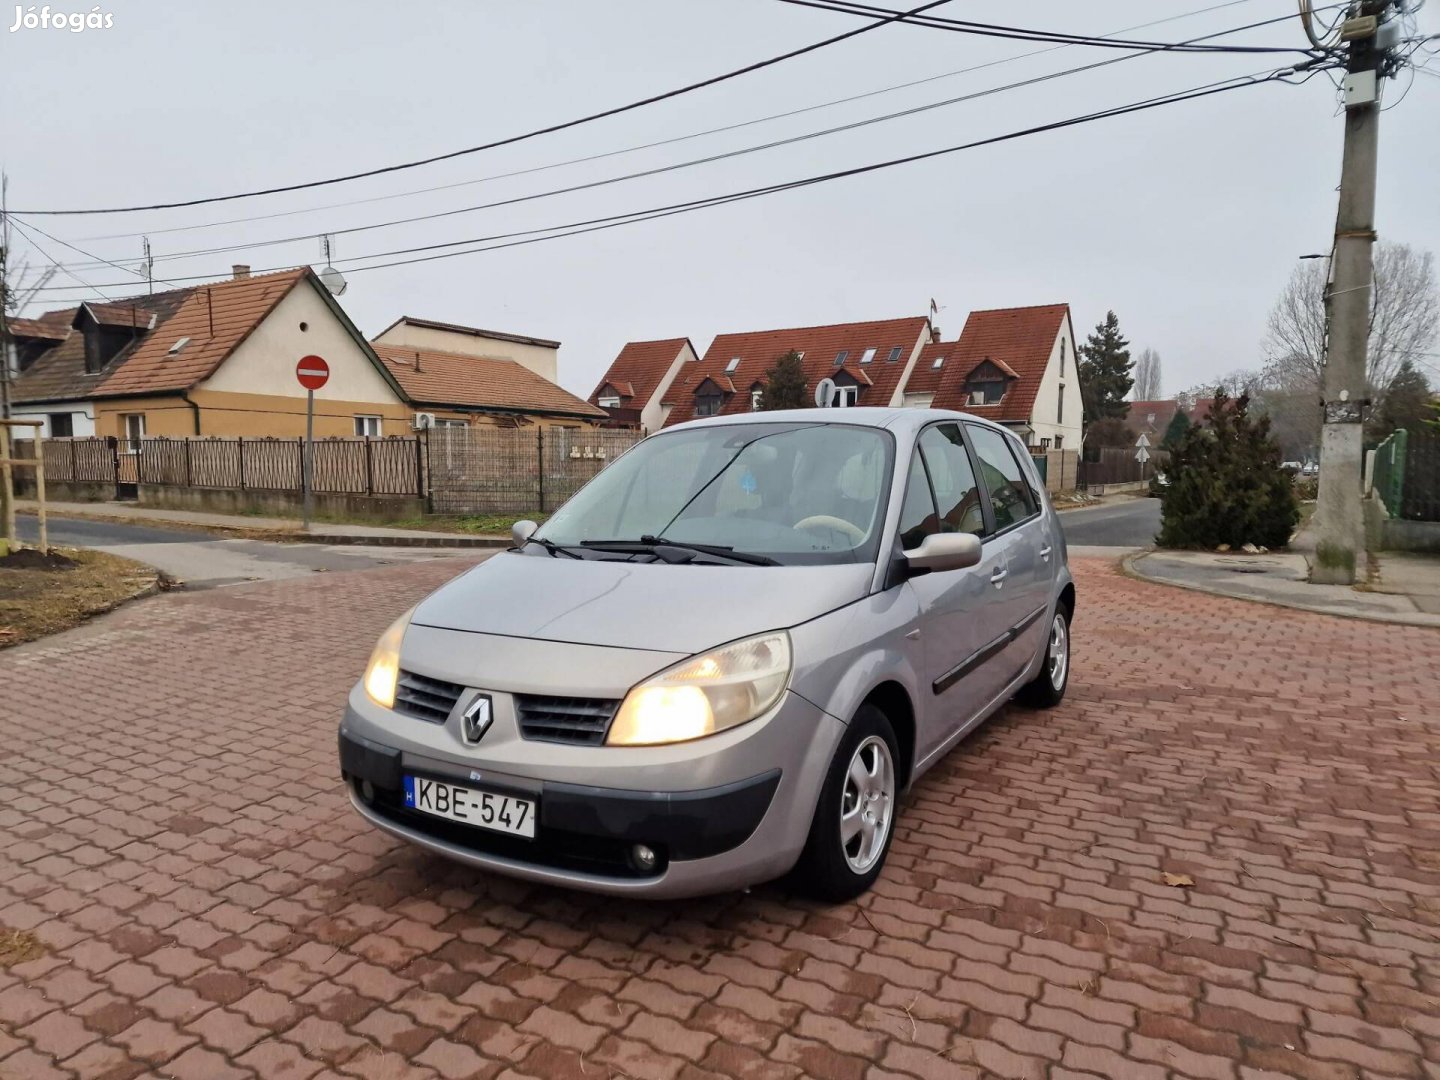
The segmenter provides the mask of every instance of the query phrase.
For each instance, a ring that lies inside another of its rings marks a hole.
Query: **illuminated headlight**
[[[630,691],[616,716],[606,741],[610,745],[642,746],[682,742],[710,735],[753,720],[771,709],[783,694],[789,679],[792,661],[790,639],[785,631],[777,631],[742,640],[685,661],[647,680]]]
[[[373,651],[363,677],[363,684],[367,694],[375,703],[387,708],[393,708],[398,680],[400,653],[403,637],[414,609],[410,608],[384,632]]]

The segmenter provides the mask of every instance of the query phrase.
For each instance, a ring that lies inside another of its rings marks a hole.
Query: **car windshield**
[[[692,544],[722,547],[792,565],[873,561],[879,546],[892,462],[892,438],[882,430],[839,423],[765,424],[704,425],[648,438],[607,468],[556,512],[536,535],[553,544],[574,547],[587,543],[660,539],[676,545]],[[702,561],[724,561],[712,552]]]

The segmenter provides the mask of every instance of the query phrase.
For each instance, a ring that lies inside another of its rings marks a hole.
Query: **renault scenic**
[[[1010,431],[984,420],[936,410],[851,408],[769,412],[693,421],[648,437],[593,479],[541,526],[517,523],[514,544],[429,595],[386,630],[348,701],[340,729],[340,765],[353,805],[371,823],[398,837],[473,866],[530,880],[621,895],[677,897],[731,890],[790,874],[797,887],[821,899],[842,900],[866,890],[885,865],[903,792],[975,727],[1016,695],[1040,707],[1057,705],[1067,689],[1074,594],[1063,535],[1028,451]]]

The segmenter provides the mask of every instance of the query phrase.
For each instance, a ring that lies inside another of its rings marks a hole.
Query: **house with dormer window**
[[[931,344],[920,359],[919,369],[931,373],[926,383],[933,407],[969,412],[1009,426],[1030,448],[1078,451],[1082,434],[1082,407],[1073,328],[1068,304],[972,311],[957,341]],[[919,386],[912,380],[911,393]]]

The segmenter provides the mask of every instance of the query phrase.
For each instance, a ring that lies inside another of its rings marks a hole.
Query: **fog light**
[[[632,858],[636,868],[642,872],[650,872],[655,869],[657,862],[657,855],[651,848],[643,844],[636,844],[632,849]]]
[[[370,780],[366,779],[361,781],[360,788],[360,793],[362,800],[368,804],[373,802],[375,796],[375,792]]]

